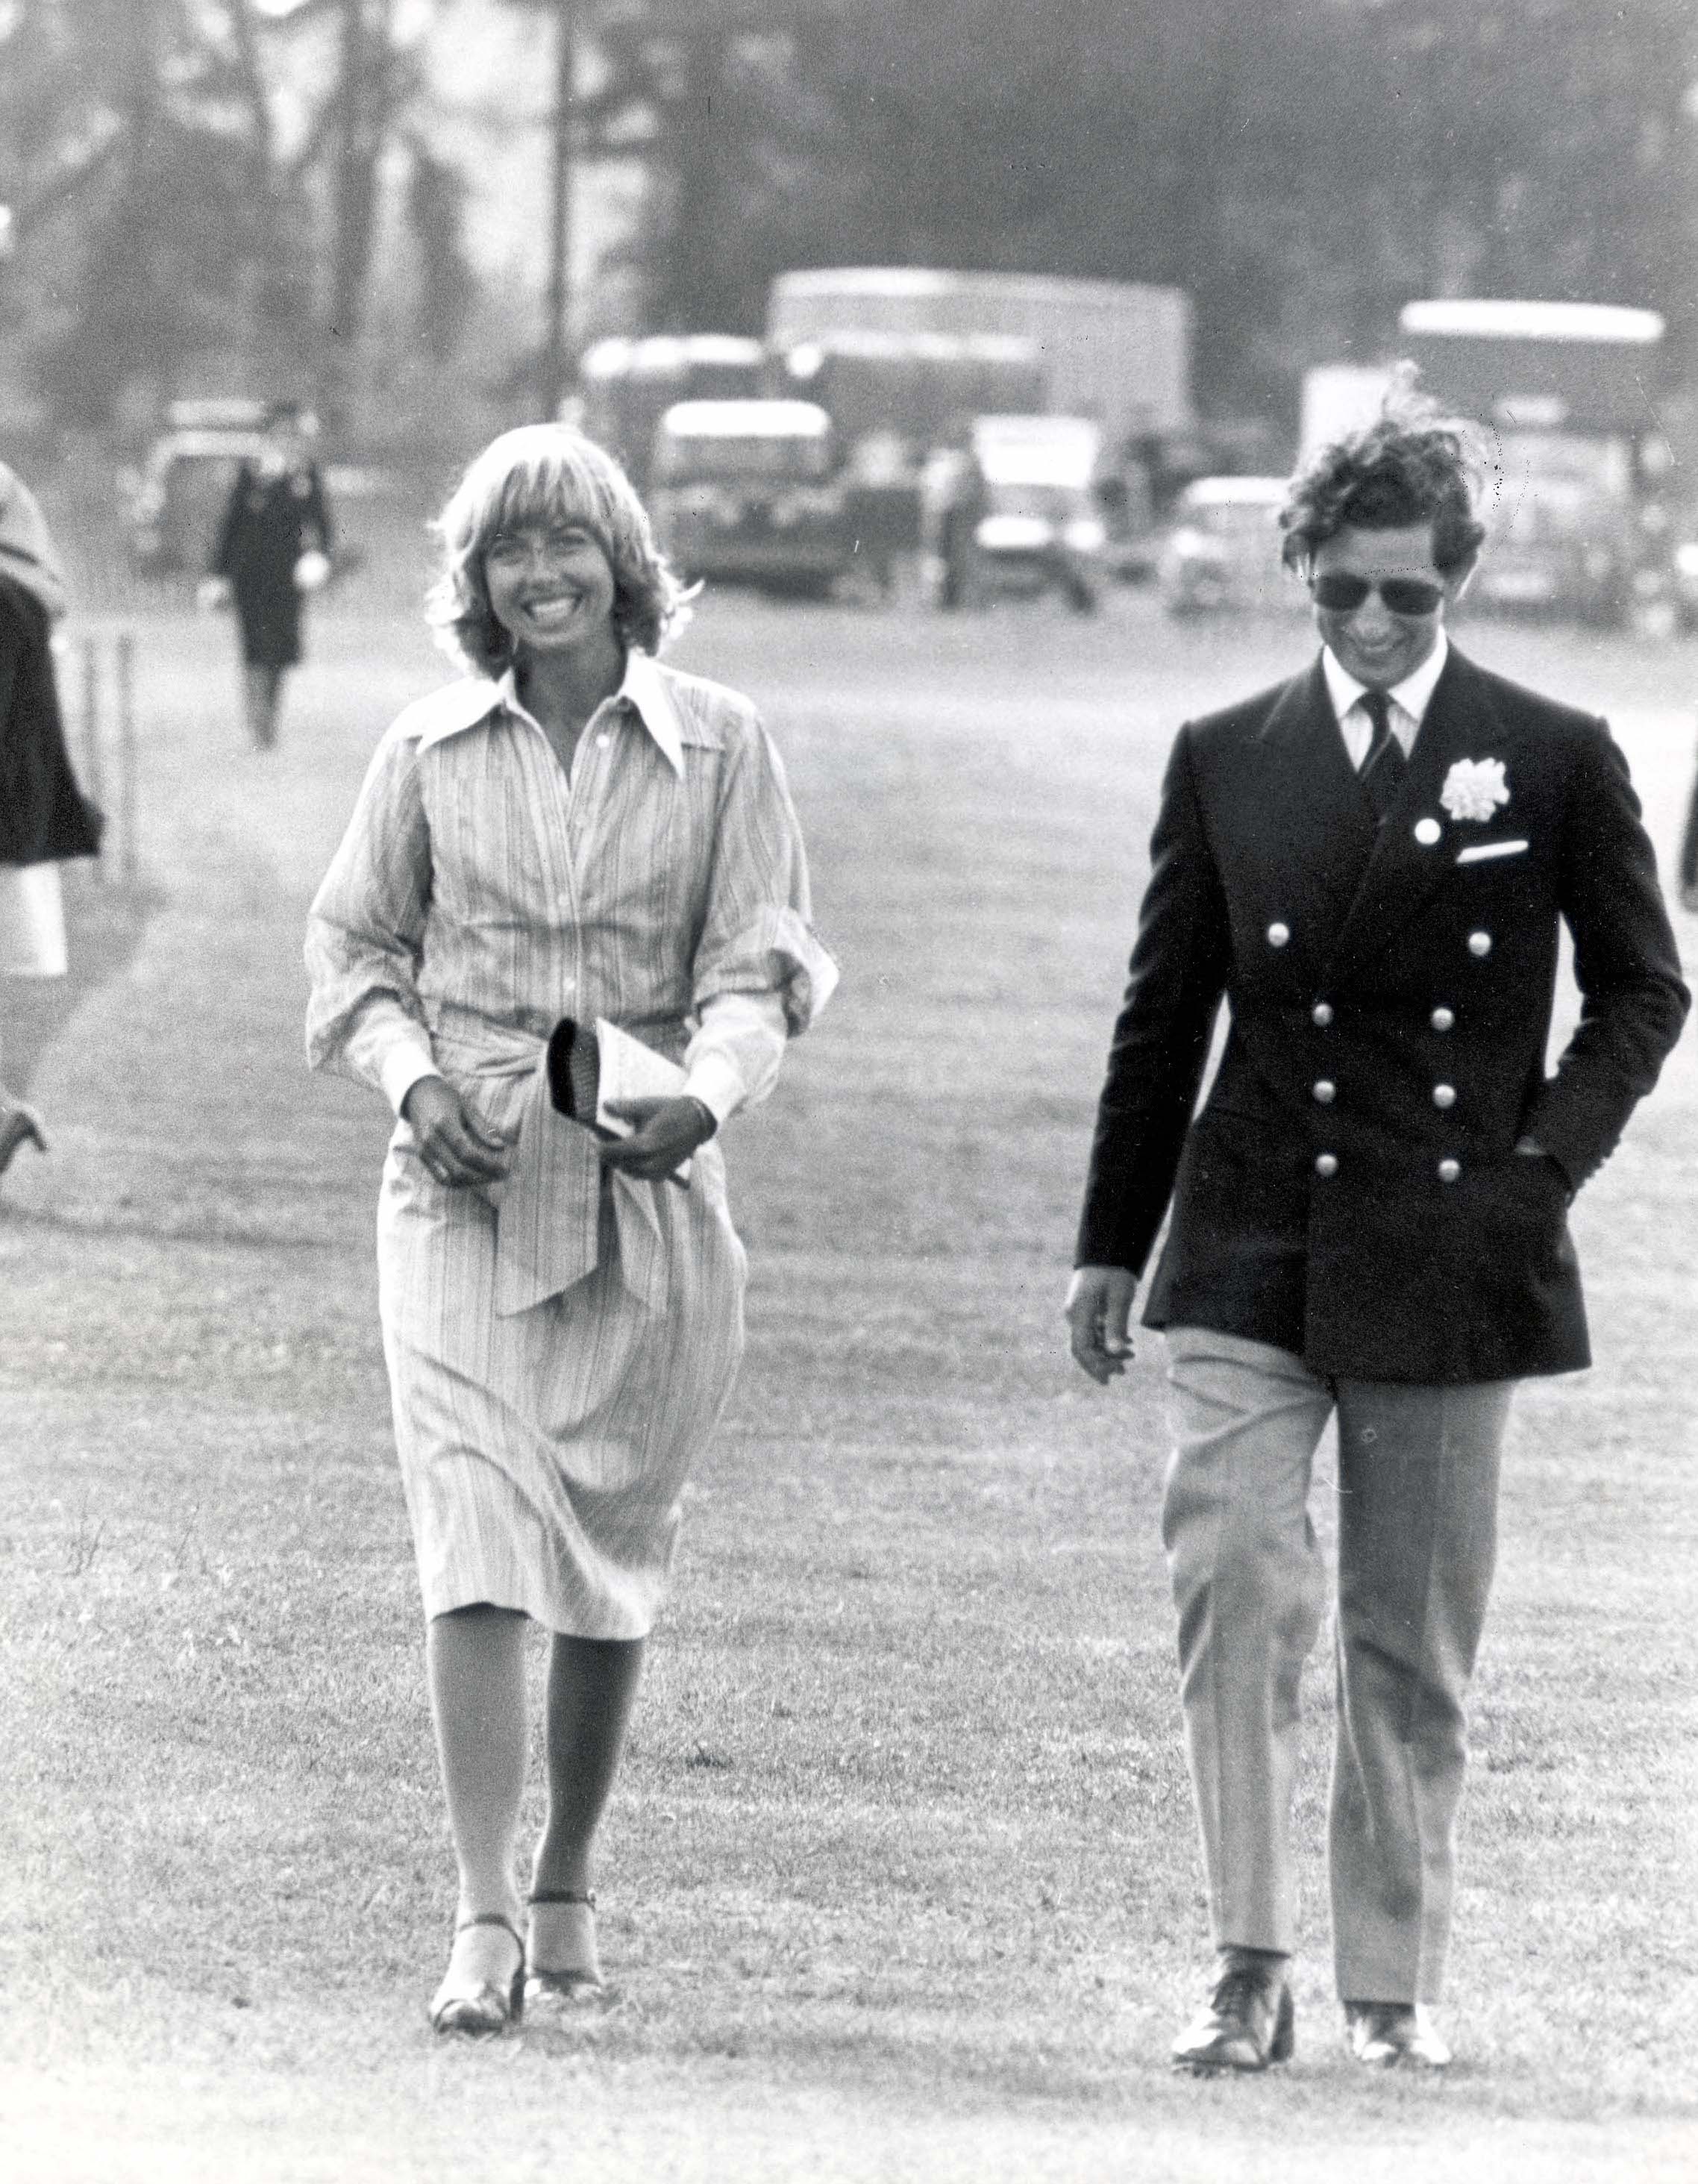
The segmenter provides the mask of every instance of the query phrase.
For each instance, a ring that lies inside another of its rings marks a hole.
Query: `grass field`
[[[712,603],[678,656],[756,692],[787,753],[844,989],[768,1106],[728,1134],[734,1201],[753,1260],[750,1357],[732,1415],[693,1486],[686,1547],[604,1847],[603,1943],[618,1998],[573,2035],[441,2049],[423,2020],[446,1947],[453,1881],[424,1701],[418,1613],[379,1358],[370,1230],[385,1118],[370,1096],[305,1075],[299,1057],[301,916],[384,721],[438,673],[423,641],[353,601],[324,616],[276,755],[244,753],[232,728],[227,632],[167,614],[142,630],[148,926],[83,892],[85,959],[112,974],[25,1027],[54,1156],[14,1165],[0,1205],[0,1972],[12,2007],[0,2081],[0,2142],[19,2180],[594,2178],[1674,2179],[1698,2164],[1694,1864],[1698,1484],[1693,1464],[1698,1085],[1692,1039],[1576,1215],[1600,1363],[1588,1376],[1524,1390],[1508,1459],[1504,1554],[1477,1705],[1446,2081],[1366,2079],[1343,2059],[1330,1992],[1317,1847],[1329,1700],[1317,1672],[1301,1804],[1308,1924],[1294,2069],[1250,2085],[1174,2080],[1164,2059],[1206,1947],[1154,1514],[1163,1449],[1158,1343],[1107,1396],[1068,1364],[1058,1314],[1090,1114],[1168,733],[1184,711],[1278,673],[1300,641],[1291,630],[1180,640],[1134,606],[1084,632],[1040,611],[938,627],[892,615]],[[1481,656],[1617,715],[1667,855],[1692,765],[1692,647],[1645,655],[1489,630]]]

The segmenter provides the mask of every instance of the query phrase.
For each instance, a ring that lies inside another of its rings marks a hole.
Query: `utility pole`
[[[545,336],[539,375],[539,396],[543,416],[551,419],[557,414],[569,383],[568,333],[571,309],[571,269],[577,0],[554,0],[555,34],[555,79],[551,131],[551,212]]]

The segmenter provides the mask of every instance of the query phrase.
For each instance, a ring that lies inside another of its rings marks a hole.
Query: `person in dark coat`
[[[1101,1096],[1068,1306],[1074,1357],[1099,1383],[1125,1371],[1133,1291],[1171,1203],[1171,1223],[1143,1318],[1166,1334],[1175,1442],[1162,1524],[1177,1608],[1183,1709],[1218,1958],[1211,2001],[1174,2046],[1175,2064],[1194,2070],[1256,2070],[1291,2053],[1295,1892],[1287,1832],[1297,1752],[1299,1684],[1325,1608],[1325,1571],[1306,1511],[1312,1455],[1329,1416],[1339,1424],[1338,1724],[1328,1840],[1335,1967],[1349,2051],[1362,2064],[1442,2067],[1450,2053],[1433,2020],[1450,1926],[1467,1696],[1493,1571],[1500,1448],[1516,1380],[1584,1368],[1590,1354],[1567,1205],[1607,1156],[1678,1035],[1690,1003],[1628,766],[1603,722],[1484,671],[1449,644],[1443,625],[1479,552],[1461,436],[1403,392],[1371,428],[1322,453],[1290,489],[1284,558],[1307,581],[1324,649],[1294,679],[1181,729],[1166,771],[1138,932]],[[1553,1075],[1545,1066],[1561,924],[1567,925],[1584,1010]],[[1213,1087],[1194,1115],[1222,1000],[1230,1023]]]
[[[60,861],[96,854],[100,837],[100,816],[81,794],[71,770],[57,695],[51,640],[52,624],[66,605],[64,574],[39,506],[16,475],[0,463],[0,976],[35,978],[64,975],[67,959],[58,869]],[[0,1173],[26,1141],[47,1150],[40,1119],[0,1081]]]
[[[302,605],[304,594],[320,588],[328,577],[334,536],[322,480],[310,454],[312,422],[292,404],[281,404],[270,415],[264,450],[239,467],[220,525],[202,597],[209,606],[234,599],[243,658],[245,716],[255,746],[269,749],[275,743],[284,674],[302,658]]]

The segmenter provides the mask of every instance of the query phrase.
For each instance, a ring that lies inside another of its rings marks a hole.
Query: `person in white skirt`
[[[733,1111],[770,1093],[785,1045],[826,1004],[838,972],[812,931],[804,847],[778,757],[750,702],[724,687],[659,666],[654,655],[681,618],[682,595],[631,484],[611,459],[581,434],[551,424],[505,433],[473,462],[437,524],[445,562],[429,612],[470,674],[406,710],[383,738],[309,920],[309,1059],[381,1087],[397,1112],[378,1212],[380,1302],[398,1453],[427,1614],[428,1680],[460,1887],[451,1961],[430,2009],[439,2032],[490,2033],[599,1986],[590,1861],[678,1535],[683,1480],[728,1397],[742,1351],[745,1256],[729,1219],[717,1130]],[[564,1018],[587,1030],[604,1019],[680,1067],[676,1091],[627,1103],[616,1140],[566,1117],[551,1095],[548,1049]],[[528,1741],[523,1652],[526,1618],[551,1633],[545,1710],[548,1804],[522,1931],[513,1857]]]
[[[68,755],[57,693],[51,640],[53,622],[65,610],[66,593],[63,571],[37,502],[14,473],[0,463],[0,978],[62,977],[68,968],[59,867],[63,860],[95,855],[100,844],[100,816],[79,793]],[[45,1134],[36,1112],[13,1094],[0,1076],[0,1173],[25,1143],[47,1150]],[[0,1067],[3,1067],[3,1025],[0,1023]]]

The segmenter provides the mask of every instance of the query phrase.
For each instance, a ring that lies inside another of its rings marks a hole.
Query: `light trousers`
[[[1184,1727],[1216,1942],[1292,1953],[1298,1925],[1289,1822],[1298,1754],[1300,1680],[1327,1606],[1326,1567],[1307,1509],[1314,1451],[1334,1410],[1339,1427],[1336,1726],[1328,1842],[1335,1968],[1339,1996],[1350,2001],[1434,2002],[1441,1985],[1452,1909],[1456,1828],[1466,1756],[1465,1698],[1475,1663],[1495,1562],[1500,1456],[1513,1382],[1444,1386],[1323,1379],[1286,1351],[1214,1330],[1171,1327],[1166,1333],[1175,1446],[1167,1475],[1161,1521],[1176,1603]]]

